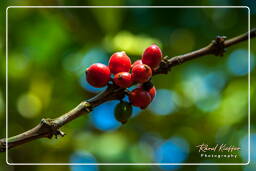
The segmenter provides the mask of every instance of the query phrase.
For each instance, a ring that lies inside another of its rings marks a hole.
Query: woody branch
[[[21,145],[40,138],[49,138],[66,135],[60,130],[61,127],[84,114],[89,112],[93,110],[93,108],[107,101],[121,99],[126,95],[126,89],[118,87],[114,84],[108,84],[108,87],[104,91],[92,98],[88,100],[82,102],[77,106],[73,109],[66,113],[54,119],[42,119],[40,123],[33,128],[27,131],[12,137],[0,139],[0,152],[4,152],[8,149]],[[162,60],[159,68],[155,71],[154,71],[153,75],[162,74],[167,74],[172,67],[197,58],[209,55],[223,56],[226,50],[226,48],[244,41],[249,39],[248,38],[252,38],[256,37],[256,27],[249,32],[240,35],[227,40],[225,36],[218,36],[211,43],[204,47],[195,51],[181,55],[172,57],[173,58],[166,57]]]

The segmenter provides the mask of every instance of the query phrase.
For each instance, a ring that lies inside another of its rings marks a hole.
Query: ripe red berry
[[[90,67],[86,69],[86,78],[88,82],[88,83],[95,87],[99,88],[104,86],[107,85],[108,81],[110,80],[110,76],[111,74],[109,69],[108,66],[105,65],[100,63],[96,63],[90,66]]]
[[[122,88],[127,88],[131,86],[133,82],[132,79],[131,74],[128,72],[119,72],[121,73],[117,73],[114,77],[114,80],[115,84],[121,87]]]
[[[142,108],[140,109],[145,109],[151,102],[151,97],[149,93],[150,92],[148,92],[141,88],[137,88],[135,89],[129,93],[129,99],[132,104],[132,105]]]
[[[150,79],[152,75],[152,71],[151,69],[148,65],[142,64],[139,64],[135,65],[132,69],[132,77],[133,81],[140,83],[142,83],[146,82]]]
[[[149,92],[149,93],[151,97],[151,100],[152,102],[156,94],[156,89],[154,85],[149,81],[149,82],[144,83],[138,87],[141,88],[148,92]]]
[[[160,48],[156,45],[154,44],[150,46],[144,51],[144,52],[142,56],[142,61],[143,63],[148,65],[149,66],[153,69],[154,69],[158,68],[161,62],[162,57],[162,53]]]
[[[136,65],[139,64],[143,64],[142,61],[143,60],[137,60],[132,64],[131,68],[132,68]]]
[[[149,93],[151,97],[151,100],[152,102],[156,94],[156,89],[154,85],[152,88],[148,90]]]
[[[129,57],[127,56],[125,52],[118,52],[114,53],[110,58],[109,63],[109,68],[111,72],[111,73],[116,74],[120,72],[129,72],[131,65],[131,61]]]

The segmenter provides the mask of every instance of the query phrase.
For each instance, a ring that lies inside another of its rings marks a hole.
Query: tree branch
[[[249,35],[251,39],[252,38],[256,37],[256,27],[249,32],[250,33],[245,33],[227,40],[224,40],[227,38],[224,36],[217,36],[215,40],[212,41],[209,45],[195,51],[182,55],[173,57],[169,59],[166,56],[164,59],[161,63],[159,69],[154,72],[154,74],[167,74],[173,66],[179,65],[187,61],[191,60],[204,56],[212,54],[212,55],[219,56],[223,56],[226,50],[225,48],[229,47],[236,44],[249,39]]]
[[[0,139],[0,152],[5,152],[8,146],[8,150],[9,149],[22,144],[27,143],[36,139],[43,138],[52,138],[54,135],[57,139],[57,136],[62,136],[66,135],[59,129],[64,125],[68,123],[86,113],[88,113],[95,107],[107,101],[121,99],[125,96],[126,92],[125,89],[119,87],[114,84],[109,84],[106,90],[102,92],[94,97],[86,101],[81,102],[80,104],[70,111],[54,119],[42,119],[38,125],[31,129],[25,132],[15,136],[8,138],[8,145],[5,138]],[[252,38],[256,37],[256,27],[249,32],[250,33],[245,33],[236,37],[230,38],[232,39],[225,40],[226,36],[219,36],[208,45],[200,49],[183,55],[177,56],[171,58],[165,57],[162,61],[159,68],[153,73],[154,75],[161,74],[167,74],[173,66],[179,65],[187,61],[211,54],[217,56],[223,56],[226,48],[246,40],[248,40],[249,36]]]

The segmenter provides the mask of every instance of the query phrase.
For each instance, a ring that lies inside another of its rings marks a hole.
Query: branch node
[[[57,138],[59,134],[62,138],[65,134],[65,133],[59,130],[57,125],[54,121],[54,119],[45,119],[43,118],[40,123],[41,123],[41,126],[39,131],[42,132],[48,132],[48,134],[46,134],[46,137],[50,139],[51,139],[54,134],[56,139]]]
[[[92,111],[92,107],[90,103],[86,101],[83,102],[83,103],[85,111],[87,112],[91,112]]]
[[[223,56],[226,51],[224,41],[225,43],[225,39],[228,37],[224,36],[217,36],[215,40],[213,40],[211,44],[211,48],[212,54],[214,54],[216,56]]]
[[[154,72],[157,73],[168,74],[168,72],[169,72],[171,68],[169,66],[168,56],[163,57],[163,60],[161,62],[159,68]]]

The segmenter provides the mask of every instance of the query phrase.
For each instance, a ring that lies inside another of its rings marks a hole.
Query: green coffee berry
[[[115,116],[116,120],[117,120],[123,124],[125,124],[131,116],[132,112],[132,107],[130,103],[121,101],[120,103],[116,105],[115,110]]]

